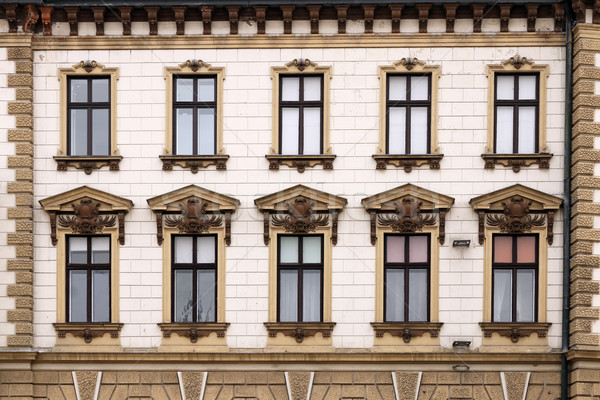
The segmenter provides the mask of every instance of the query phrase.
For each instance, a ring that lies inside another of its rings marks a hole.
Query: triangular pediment
[[[261,212],[277,212],[289,210],[286,203],[299,198],[304,198],[314,203],[312,209],[318,211],[325,211],[334,210],[341,211],[347,203],[348,199],[302,185],[297,185],[281,191],[256,199],[255,204]]]
[[[73,212],[73,204],[77,203],[85,199],[89,199],[100,204],[99,212],[112,212],[121,211],[128,212],[133,206],[132,201],[103,191],[86,186],[83,186],[78,188],[43,199],[39,201],[43,209],[48,212]]]
[[[397,203],[408,197],[413,198],[418,202],[423,203],[420,207],[422,211],[443,210],[447,210],[454,204],[454,198],[411,184],[407,184],[385,191],[363,199],[361,202],[367,211],[392,211],[396,208],[394,203]]]
[[[470,204],[474,210],[485,211],[485,210],[494,211],[500,211],[504,209],[503,203],[508,201],[516,196],[521,197],[531,202],[528,208],[532,211],[551,211],[559,209],[564,199],[518,184],[517,184],[480,196],[470,199]]]
[[[147,201],[150,207],[154,211],[178,212],[182,210],[180,205],[190,199],[196,198],[207,204],[206,211],[213,212],[225,212],[223,211],[235,212],[240,203],[237,199],[194,185],[190,185],[149,199]]]

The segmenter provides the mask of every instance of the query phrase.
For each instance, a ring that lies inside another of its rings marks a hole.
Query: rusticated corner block
[[[311,376],[311,372],[301,371],[289,371],[288,374],[289,388],[291,395],[291,400],[305,400],[309,392],[310,380]]]
[[[7,50],[7,59],[10,60],[20,60],[24,59],[31,60],[33,59],[33,52],[31,48],[29,47],[9,47]]]

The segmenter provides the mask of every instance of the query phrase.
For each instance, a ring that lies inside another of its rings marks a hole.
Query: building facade
[[[600,38],[598,6],[584,2],[416,3],[264,1],[260,2],[82,2],[66,1],[10,2],[0,6],[0,244],[0,398],[99,399],[151,398],[158,399],[543,399],[600,397],[600,285],[597,219],[598,97]]]

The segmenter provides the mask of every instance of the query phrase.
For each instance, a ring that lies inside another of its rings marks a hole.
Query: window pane
[[[494,270],[494,277],[493,300],[494,304],[493,309],[493,322],[510,322],[512,319],[512,298],[511,294],[512,290],[512,271],[508,270]]]
[[[87,126],[87,110],[72,109],[70,115],[70,155],[88,155],[87,147],[88,143],[87,137],[88,133]]]
[[[70,82],[71,83],[70,100],[72,102],[88,102],[88,79],[71,79]]]
[[[532,236],[519,236],[517,239],[517,263],[536,263],[536,238]]]
[[[186,79],[176,78],[176,101],[188,101],[190,102],[194,100],[193,85],[193,79]]]
[[[92,155],[109,155],[109,109],[92,109]]]
[[[104,270],[100,271],[92,271],[92,322],[106,322],[110,321],[110,317],[109,313],[110,309],[110,279],[110,274],[108,270]]]
[[[513,238],[510,236],[494,236],[494,263],[512,263],[512,242]]]
[[[285,77],[281,79],[282,101],[299,101],[299,77]]]
[[[406,107],[389,107],[388,120],[389,137],[388,150],[389,154],[406,154]]]
[[[92,237],[92,264],[110,264],[110,237]]]
[[[214,85],[215,81],[214,78],[206,78],[202,79],[198,79],[198,102],[214,102],[215,89]]]
[[[304,124],[304,143],[303,154],[321,154],[321,108],[304,108],[303,122]]]
[[[501,100],[514,100],[514,76],[508,75],[497,75],[496,94],[496,99]]]
[[[525,154],[531,154],[536,153],[535,139],[536,133],[536,107],[519,107],[519,114],[518,153]]]
[[[386,272],[386,286],[385,290],[386,294],[385,304],[386,312],[386,321],[390,322],[395,321],[404,321],[404,270],[398,270],[388,269]]]
[[[537,77],[530,75],[523,76],[519,76],[519,100],[535,100],[537,96],[536,97],[537,91]]]
[[[69,263],[74,264],[87,264],[87,237],[69,237]]]
[[[298,237],[280,236],[280,263],[298,263]]]
[[[197,264],[210,263],[215,263],[215,236],[198,236],[197,239]]]
[[[413,107],[411,110],[411,154],[425,154],[429,153],[427,144],[428,122],[428,109],[425,107]]]
[[[303,263],[307,264],[308,263],[321,263],[321,237],[303,237]]]
[[[496,153],[503,154],[513,153],[513,107],[496,107]]]
[[[406,96],[407,76],[390,76],[389,81],[388,96],[389,100],[406,100]]]
[[[517,297],[516,301],[517,311],[516,322],[533,322],[535,319],[535,270],[517,270]]]
[[[87,322],[87,271],[69,271],[69,322]]]
[[[215,155],[215,118],[214,116],[215,110],[211,108],[209,109],[198,109],[198,155]]]
[[[193,109],[176,109],[176,154],[181,155],[189,155],[193,154]]]
[[[405,236],[386,236],[387,244],[386,242],[387,247],[386,262],[392,262],[401,263],[405,262],[405,256],[404,252],[405,246]]]
[[[321,77],[304,77],[304,101],[321,101]]]
[[[280,322],[298,322],[298,273],[294,270],[290,271],[284,270],[280,270]]]
[[[109,102],[109,79],[92,79],[92,102]]]
[[[198,291],[197,295],[198,299],[197,309],[198,313],[197,318],[198,322],[216,322],[216,291],[215,293],[216,285],[216,278],[214,270],[197,270],[197,285]]]
[[[303,322],[317,322],[321,320],[320,312],[321,306],[321,270],[304,270],[303,273]]]
[[[411,100],[429,100],[429,76],[411,76],[411,91],[410,96]]]
[[[174,322],[193,322],[193,301],[194,301],[192,293],[193,287],[193,272],[190,270],[175,270],[175,277],[173,299],[174,297],[174,314],[173,318]]]
[[[174,237],[175,248],[174,261],[176,263],[193,263],[193,237],[181,237],[177,236],[179,237]]]
[[[299,142],[299,109],[295,108],[282,108],[282,119],[281,123],[282,127],[281,144],[281,154],[299,154],[299,150],[298,146]]]
[[[428,261],[428,236],[409,236],[409,263],[420,263]]]
[[[414,269],[409,271],[409,321],[428,321],[428,303],[427,296],[428,292],[427,287],[427,270],[423,269],[418,270]]]

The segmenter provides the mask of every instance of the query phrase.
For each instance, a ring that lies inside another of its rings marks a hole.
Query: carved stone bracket
[[[103,36],[104,34],[104,17],[105,7],[91,7],[94,16],[94,20],[96,27],[96,35],[99,36]]]
[[[281,5],[280,7],[283,14],[284,32],[284,34],[291,34],[292,32],[292,20],[293,10],[295,9],[295,5]]]
[[[491,154],[487,153],[481,155],[485,162],[485,169],[494,169],[496,165],[500,165],[511,168],[516,173],[520,172],[521,168],[530,166],[538,163],[540,169],[549,169],[549,160],[552,158],[553,154],[546,153],[532,154],[531,155],[525,154]]]
[[[174,166],[178,166],[185,169],[189,169],[193,174],[197,173],[199,169],[207,168],[208,166],[215,165],[217,170],[226,170],[226,163],[229,158],[229,155],[223,155],[194,156],[161,155],[159,157],[163,164],[162,169],[166,171],[172,171]]]
[[[146,6],[145,9],[147,13],[148,17],[149,29],[149,34],[152,35],[158,35],[158,12],[161,8],[157,6]]]
[[[52,21],[51,19],[54,9],[53,7],[45,6],[41,6],[39,7],[41,14],[42,18],[43,34],[45,36],[51,36],[52,34]]]
[[[376,337],[382,338],[386,332],[392,336],[401,337],[405,343],[409,343],[413,337],[420,337],[429,332],[430,338],[438,338],[443,323],[435,322],[372,322],[371,324],[375,332]]]
[[[446,14],[446,33],[454,33],[454,28],[456,16],[456,11],[458,7],[458,3],[445,3],[444,6]]]
[[[317,333],[321,333],[323,338],[329,338],[336,323],[332,322],[297,323],[297,322],[284,323],[278,322],[274,322],[270,323],[264,323],[268,333],[269,337],[276,337],[278,333],[282,333],[285,336],[293,337],[297,343],[302,343],[305,337],[314,337]]]
[[[387,165],[391,165],[399,168],[403,168],[407,174],[409,173],[415,168],[428,164],[430,169],[440,169],[440,161],[443,157],[443,154],[408,155],[375,154],[371,157],[376,161],[376,169],[382,170],[387,168]]]
[[[476,33],[480,33],[481,31],[482,22],[483,18],[483,13],[485,8],[485,4],[472,4],[473,14],[473,32]]]
[[[4,4],[3,6],[5,11],[5,15],[9,25],[9,33],[17,33],[18,29],[17,16],[17,4],[12,3],[10,4]]]
[[[318,34],[319,32],[319,13],[322,6],[320,5],[307,5],[306,7],[309,12],[310,21],[311,25],[311,34]]]
[[[230,27],[230,34],[238,34],[238,33],[239,11],[241,7],[239,6],[226,6],[226,7],[228,11]]]
[[[528,337],[533,333],[537,333],[538,338],[545,338],[551,323],[535,323],[537,322],[517,323],[491,322],[480,322],[479,324],[485,337],[492,337],[493,332],[501,336],[510,338],[513,343],[517,343],[521,337]]]
[[[564,4],[562,3],[555,3],[553,4],[554,12],[554,31],[557,32],[563,32],[565,29],[565,11]]]
[[[123,35],[126,36],[131,35],[131,12],[133,9],[133,7],[121,7],[117,8],[119,9],[121,19],[123,27]]]
[[[158,245],[162,245],[163,241],[164,241],[163,230],[163,213],[164,212],[156,210],[158,211],[155,211],[156,216],[157,232],[157,241]]]
[[[429,14],[429,12],[431,8],[431,4],[417,4],[416,6],[418,10],[419,26],[419,33],[427,33],[427,29]]]
[[[585,23],[586,15],[586,5],[584,1],[582,0],[574,0],[572,3],[573,10],[574,10],[577,22],[578,23]]]
[[[347,11],[349,7],[349,5],[335,5],[336,11],[337,9],[338,29],[338,34],[345,34],[346,32]]]
[[[513,5],[509,3],[501,3],[500,5],[499,3],[500,12],[501,32],[508,32],[509,30],[509,25],[510,13]]]
[[[208,5],[204,5],[199,8],[201,9],[200,10],[202,15],[203,27],[203,34],[206,35],[211,35],[212,14],[214,7]]]
[[[34,28],[37,23],[39,19],[39,12],[36,6],[32,4],[27,4],[26,9],[26,14],[23,25],[23,31],[27,33],[32,33],[34,30]]]
[[[69,24],[70,30],[70,36],[77,36],[78,34],[78,21],[79,7],[74,6],[76,7],[70,6],[72,7],[65,7],[64,10],[66,11],[67,15],[67,19]]]
[[[535,32],[536,19],[537,17],[539,4],[535,3],[526,3],[525,5],[527,9],[527,31],[530,32]]]
[[[400,33],[400,23],[402,12],[402,10],[404,6],[404,4],[390,4],[389,7],[391,12],[392,32],[393,33]]]
[[[285,165],[292,168],[296,168],[299,173],[303,173],[307,168],[311,168],[317,165],[322,165],[324,169],[329,170],[333,169],[333,161],[337,156],[329,154],[317,155],[281,155],[269,154],[264,156],[269,160],[269,170],[278,170],[280,165]]]
[[[57,333],[58,338],[65,338],[67,334],[71,334],[74,337],[80,337],[84,339],[84,342],[88,344],[92,342],[92,339],[101,337],[108,333],[110,337],[115,339],[118,338],[123,325],[122,323],[54,323],[53,325]]]
[[[256,16],[257,28],[257,34],[265,34],[266,30],[265,22],[266,20],[266,11],[268,7],[266,6],[256,6],[252,7],[254,8]]]
[[[188,7],[184,6],[175,6],[177,7],[172,7],[173,12],[176,23],[176,34],[179,35],[184,35],[185,33],[185,13]]]
[[[595,0],[593,4],[592,15],[592,20],[593,24],[600,24],[600,2],[599,0]]]
[[[208,337],[212,333],[216,333],[217,337],[221,338],[225,337],[226,331],[230,323],[158,323],[159,326],[162,332],[164,338],[170,338],[173,333],[174,333],[181,337],[189,338],[191,343],[197,343],[198,339],[204,337]]]
[[[108,166],[111,171],[119,171],[119,163],[122,159],[122,156],[55,156],[53,157],[57,164],[57,171],[67,171],[69,166],[78,169],[82,169],[86,175],[90,175],[93,170]]]
[[[369,33],[373,33],[373,27],[374,11],[376,7],[376,5],[367,4],[363,4],[362,7],[363,9],[365,22],[364,23],[364,33],[369,34]]]
[[[485,213],[481,210],[478,214],[478,241],[480,245],[483,245],[485,240]]]
[[[377,236],[377,213],[371,210],[370,215],[370,239],[371,245],[375,245],[376,244]]]

